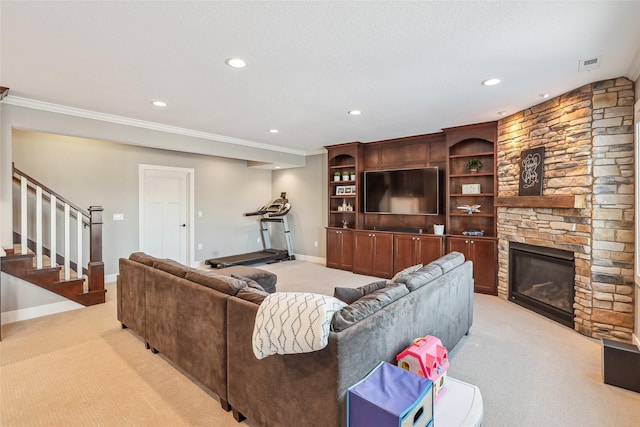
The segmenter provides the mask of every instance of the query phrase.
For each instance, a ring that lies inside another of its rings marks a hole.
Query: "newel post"
[[[102,260],[102,216],[103,208],[100,206],[89,206],[90,220],[90,256],[88,268],[88,285],[89,291],[100,291],[104,290],[104,264]]]

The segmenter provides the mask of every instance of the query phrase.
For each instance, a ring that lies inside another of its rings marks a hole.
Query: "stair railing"
[[[103,208],[99,206],[91,206],[85,211],[20,170],[13,165],[13,177],[20,185],[20,254],[27,254],[29,245],[28,224],[29,207],[28,198],[29,193],[35,193],[35,246],[36,268],[43,268],[43,258],[45,249],[43,243],[44,219],[43,221],[44,202],[48,200],[49,204],[49,256],[52,268],[57,266],[58,259],[57,250],[57,225],[58,211],[63,212],[64,226],[64,254],[62,258],[64,266],[64,280],[70,280],[72,267],[71,252],[74,247],[71,241],[72,219],[75,219],[76,237],[75,245],[76,253],[76,274],[78,279],[82,278],[85,271],[88,277],[87,284],[89,291],[104,291],[104,265],[102,259],[102,214]],[[83,268],[83,253],[84,229],[88,229],[89,237],[89,260],[87,269]]]

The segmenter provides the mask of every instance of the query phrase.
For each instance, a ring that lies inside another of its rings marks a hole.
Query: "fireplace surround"
[[[586,336],[632,342],[635,304],[633,275],[635,240],[634,222],[635,216],[634,111],[635,96],[633,82],[622,77],[591,83],[502,119],[498,123],[496,167],[498,184],[497,207],[498,267],[498,296],[510,300],[510,248],[512,241],[573,252],[575,264],[573,312],[574,329]],[[519,171],[518,160],[524,150],[545,147],[543,190],[542,196],[518,196]],[[573,202],[565,204],[564,197]]]
[[[514,302],[567,326],[573,328],[574,322],[573,304],[575,296],[574,286],[575,282],[575,261],[573,252],[513,242],[509,246],[509,299]]]

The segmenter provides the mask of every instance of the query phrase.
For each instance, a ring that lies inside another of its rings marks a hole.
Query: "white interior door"
[[[155,257],[172,259],[189,266],[193,257],[190,250],[192,217],[193,169],[174,168],[148,165],[140,165],[140,250]]]

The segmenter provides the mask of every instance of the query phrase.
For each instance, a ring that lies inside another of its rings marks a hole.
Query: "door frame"
[[[194,244],[195,238],[194,215],[195,209],[195,189],[194,180],[195,170],[192,168],[186,168],[166,166],[143,164],[139,164],[139,244],[139,248],[142,248],[145,241],[143,221],[145,210],[145,184],[145,173],[148,171],[171,172],[179,172],[186,175],[187,189],[187,239],[186,264],[193,267],[195,254]]]

